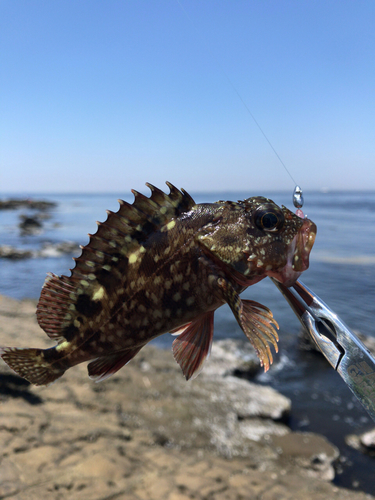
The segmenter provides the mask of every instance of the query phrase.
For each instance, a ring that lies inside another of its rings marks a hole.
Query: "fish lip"
[[[311,250],[314,244],[317,230],[316,225],[311,221],[305,218],[303,225],[298,233],[295,238],[296,240],[295,246],[293,254],[292,264],[292,268],[297,272],[302,272],[308,269],[309,265],[309,258]]]
[[[287,255],[287,263],[282,269],[276,272],[269,273],[269,275],[287,287],[292,286],[302,273],[309,268],[309,256],[315,240],[317,229],[316,225],[308,219],[305,219],[299,231],[290,244]]]

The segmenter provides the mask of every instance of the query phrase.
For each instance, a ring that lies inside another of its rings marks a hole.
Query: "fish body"
[[[58,378],[69,368],[85,361],[91,361],[88,366],[89,376],[98,381],[107,378],[133,358],[146,343],[164,333],[171,332],[177,336],[173,344],[173,353],[187,380],[197,374],[209,352],[212,341],[214,311],[224,303],[228,303],[241,328],[254,346],[266,371],[273,360],[268,342],[272,342],[277,352],[277,324],[270,311],[259,303],[241,299],[239,293],[269,275],[290,287],[307,267],[316,232],[316,225],[308,219],[302,219],[284,207],[280,208],[266,197],[253,197],[237,202],[226,201],[198,204],[185,192],[168,183],[171,192],[166,194],[148,183],[151,193],[149,198],[135,191],[133,205],[121,200],[118,212],[108,212],[107,221],[98,224],[98,230],[90,238],[69,277],[49,274],[43,287],[37,308],[37,319],[40,326],[57,345],[48,349],[1,348],[0,354],[4,361],[20,375],[36,385],[46,385]]]

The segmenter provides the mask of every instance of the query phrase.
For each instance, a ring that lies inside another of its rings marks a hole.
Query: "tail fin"
[[[51,364],[44,358],[42,349],[26,348],[0,348],[0,355],[6,364],[19,375],[35,385],[48,385],[63,375],[65,370]]]

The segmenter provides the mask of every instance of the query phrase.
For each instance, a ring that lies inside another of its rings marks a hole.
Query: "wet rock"
[[[372,430],[365,433],[360,436],[360,438],[361,444],[371,451],[375,451],[375,429],[372,429]]]
[[[65,254],[74,254],[78,255],[80,252],[80,248],[78,244],[74,242],[68,241],[67,242],[53,243],[45,242],[40,250],[27,250],[16,248],[12,246],[8,245],[0,245],[0,258],[12,259],[17,260],[17,259],[40,258],[51,258],[59,257]]]
[[[327,478],[327,464],[336,456],[328,442],[319,436],[294,433],[278,420],[290,407],[290,402],[273,390],[235,377],[201,373],[197,379],[186,382],[170,353],[148,345],[130,364],[100,385],[88,380],[86,367],[82,365],[73,368],[52,386],[40,389],[15,380],[15,376],[5,365],[1,364],[1,375],[9,377],[2,387],[0,419],[0,497],[15,500],[58,500],[76,498],[84,500],[125,498],[129,500],[189,500],[227,500],[257,498],[264,500],[312,500],[375,500],[371,495],[339,488],[320,478]],[[2,345],[34,346],[44,348],[53,344],[40,329],[35,318],[35,303],[14,301],[0,296],[0,337]],[[26,393],[35,396],[31,400]]]
[[[283,436],[272,436],[271,441],[282,460],[286,463],[292,463],[296,464],[303,469],[303,471],[307,476],[319,478],[325,480],[332,480],[335,476],[335,472],[333,464],[339,457],[339,452],[337,448],[330,443],[322,436],[311,433],[304,433],[294,432]]]
[[[291,409],[291,400],[270,387],[257,384],[231,376],[220,379],[215,378],[202,374],[205,380],[205,384],[200,387],[203,397],[208,397],[212,401],[218,401],[223,405],[227,405],[235,412],[238,419],[242,420],[256,417],[275,420],[285,420],[289,414]]]
[[[356,434],[346,436],[345,440],[348,445],[362,452],[375,457],[375,428],[374,428],[360,435],[354,435]]]
[[[242,378],[253,378],[261,369],[259,360],[252,345],[247,340],[231,339],[214,341],[212,347],[210,356],[205,366],[204,371],[205,375],[218,376],[222,376],[233,375]]]
[[[47,242],[43,243],[42,248],[36,252],[36,257],[58,257],[64,254],[79,254],[80,250],[80,246],[76,243],[71,241],[65,241],[67,242],[53,243]]]
[[[254,442],[260,442],[266,436],[273,434],[282,435],[289,432],[289,428],[284,424],[280,422],[290,411],[290,400],[271,388],[259,385],[230,376],[223,378],[208,376],[202,373],[201,380],[180,388],[184,399],[182,403],[191,416],[194,432],[198,432],[208,437],[210,445],[221,455],[226,457],[245,456],[254,448]],[[172,441],[177,438],[173,435]]]
[[[30,250],[26,250],[18,249],[12,246],[8,245],[1,245],[0,248],[0,258],[3,258],[15,260],[24,259],[33,257],[33,252]]]
[[[49,201],[41,200],[33,200],[28,198],[24,199],[19,199],[13,198],[15,199],[0,200],[0,210],[9,210],[24,209],[39,210],[43,211],[51,209],[57,206],[57,203]]]
[[[39,219],[38,216],[32,216],[34,217],[22,215],[20,216],[21,222],[19,223],[19,227],[21,231],[21,235],[23,236],[30,235],[37,235],[41,233],[42,231],[42,223]]]
[[[180,370],[168,351],[163,353],[163,370],[175,372],[167,379],[168,385],[160,381],[158,391],[158,397],[162,398],[168,394],[173,397],[171,404],[174,408],[169,412],[176,417],[176,407],[183,409],[184,417],[179,416],[179,423],[166,421],[165,429],[162,437],[158,436],[159,442],[163,441],[172,446],[184,446],[195,443],[213,448],[216,452],[225,457],[244,456],[253,448],[255,442],[259,442],[266,436],[273,434],[282,435],[290,431],[284,423],[290,413],[291,401],[270,387],[256,384],[233,375],[241,367],[246,366],[248,372],[252,364],[251,374],[259,370],[259,361],[249,343],[235,340],[214,341],[211,354],[198,378],[188,383],[181,377]],[[140,369],[146,374],[159,369],[159,361],[146,356],[149,351],[144,351],[143,358],[140,362]],[[184,435],[182,441],[180,427],[184,427]]]

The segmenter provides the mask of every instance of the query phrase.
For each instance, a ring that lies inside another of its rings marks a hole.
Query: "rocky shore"
[[[24,259],[35,258],[58,257],[65,254],[79,254],[80,248],[77,243],[68,241],[59,243],[44,242],[39,249],[35,250],[17,248],[10,245],[0,245],[0,259],[19,260]]]
[[[29,198],[7,198],[9,199],[0,200],[0,210],[13,210],[26,209],[42,211],[49,210],[56,207],[58,205],[54,202],[43,200],[37,200]]]
[[[362,500],[375,498],[367,494],[337,488],[330,482],[334,476],[334,463],[339,451],[323,437],[316,434],[291,432],[286,423],[291,407],[290,400],[269,387],[252,383],[237,376],[257,370],[258,365],[249,346],[245,362],[239,363],[235,349],[246,349],[228,340],[214,344],[211,358],[197,379],[186,382],[170,352],[147,346],[131,363],[108,380],[98,385],[88,379],[85,366],[78,366],[68,371],[63,378],[48,388],[35,388],[16,376],[1,362],[0,371],[0,499],[22,500],[26,499],[139,500],[232,500],[341,499]],[[0,345],[47,347],[53,345],[38,326],[35,317],[35,301],[19,302],[0,296]]]

